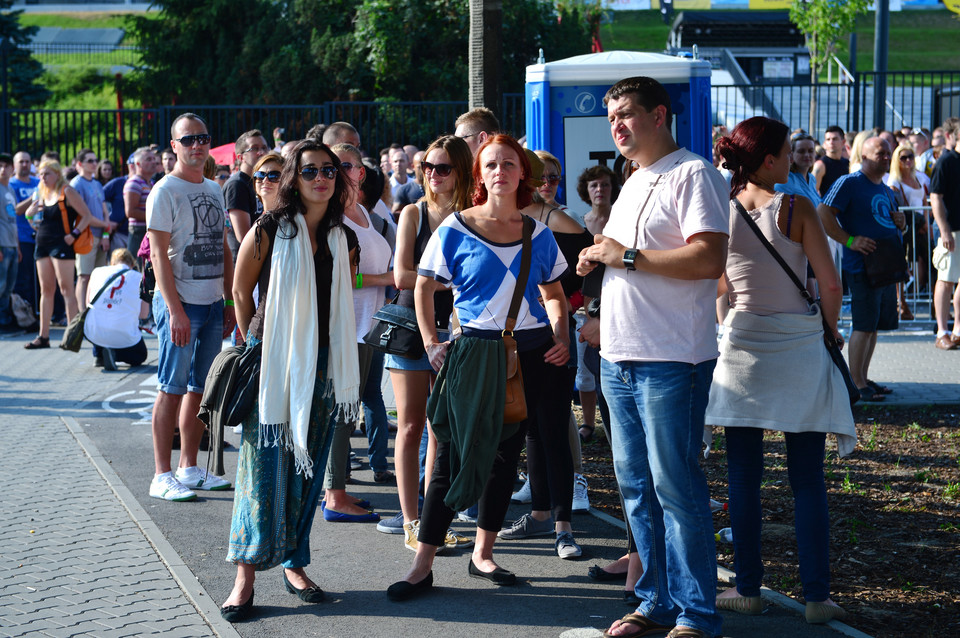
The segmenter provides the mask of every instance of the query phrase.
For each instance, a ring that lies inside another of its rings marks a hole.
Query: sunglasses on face
[[[215,177],[219,181],[224,181],[228,179],[229,179],[229,175],[224,174],[220,174]]]
[[[452,165],[443,163],[439,164],[434,164],[424,161],[422,161],[420,166],[425,175],[428,171],[433,172],[440,177],[446,177],[450,175],[453,169]]]
[[[192,147],[195,143],[204,146],[210,144],[212,139],[211,135],[207,134],[198,134],[194,135],[187,135],[175,140],[176,141],[186,147]]]
[[[341,168],[346,171],[347,171],[351,170],[355,168],[359,168],[359,166],[354,164],[350,162],[341,162]]]
[[[84,160],[84,163],[97,163],[98,160],[95,158],[88,158]]]
[[[900,161],[913,160],[916,156],[912,154],[904,154],[900,156]]]
[[[545,175],[543,177],[544,181],[551,185],[557,185],[561,182],[562,176],[560,175]]]
[[[300,177],[308,181],[313,181],[317,178],[318,174],[322,174],[325,179],[330,180],[334,180],[338,172],[336,167],[332,166],[317,167],[315,166],[308,166],[300,170]]]
[[[253,176],[257,180],[261,180],[261,181],[265,179],[270,182],[276,183],[280,181],[281,172],[277,170],[267,171],[268,172],[260,171],[256,171]]]

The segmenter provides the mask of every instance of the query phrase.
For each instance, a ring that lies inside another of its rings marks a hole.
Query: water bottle
[[[715,513],[722,510],[726,511],[728,508],[728,503],[721,503],[711,498],[709,501],[711,512]]]
[[[733,541],[733,534],[731,528],[727,527],[722,529],[714,535],[717,542],[732,543]]]

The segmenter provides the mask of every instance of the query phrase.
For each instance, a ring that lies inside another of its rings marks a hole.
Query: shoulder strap
[[[815,303],[807,289],[777,251],[770,243],[762,233],[762,232],[743,206],[735,197],[733,201],[739,213],[764,246],[776,260],[797,287],[802,297],[810,304]]]
[[[58,200],[58,204],[61,212],[62,220],[63,225],[65,230],[65,234],[70,234],[72,230],[69,223],[68,212],[66,208],[65,201],[65,188],[62,188]]]
[[[415,234],[415,238],[419,236],[420,230],[423,223],[427,223],[427,228],[429,228],[427,202],[422,199],[417,204],[419,212],[420,213],[417,220],[417,226]]]
[[[525,215],[522,217],[523,223],[520,271],[518,275],[514,291],[505,326],[505,332],[512,332],[516,322],[529,274],[532,250],[531,245],[531,241],[533,226],[533,220]]]
[[[103,293],[109,288],[111,283],[119,277],[132,269],[127,268],[117,272],[108,279],[94,297],[93,297],[88,305],[93,306]]]

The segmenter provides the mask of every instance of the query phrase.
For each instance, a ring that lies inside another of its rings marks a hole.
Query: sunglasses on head
[[[421,161],[421,168],[424,173],[428,171],[434,172],[438,177],[446,177],[450,175],[453,169],[452,165],[443,163],[439,164],[433,164],[425,161]]]
[[[211,143],[212,137],[208,134],[196,134],[194,135],[187,135],[175,140],[179,143],[187,147],[190,147],[196,144],[203,146]]]
[[[325,179],[334,180],[338,172],[336,167],[332,166],[325,166],[321,167],[309,166],[308,167],[302,168],[299,176],[308,181],[313,181],[317,178],[318,174],[322,174]]]
[[[552,185],[558,185],[562,179],[562,175],[550,175],[548,176],[543,176],[544,181]]]
[[[253,175],[254,179],[261,180],[267,179],[265,180],[276,183],[280,181],[281,171],[277,170],[266,171],[268,172],[260,171],[256,171]]]

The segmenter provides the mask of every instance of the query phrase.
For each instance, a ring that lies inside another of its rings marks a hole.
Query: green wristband
[[[360,272],[356,275],[356,279],[355,288],[360,290],[363,286],[363,276]]]
[[[223,303],[225,307],[234,307],[236,303],[232,300],[229,299],[224,301]]]
[[[851,248],[851,250],[855,239],[855,236],[851,235],[850,235],[846,243],[846,247]]]

